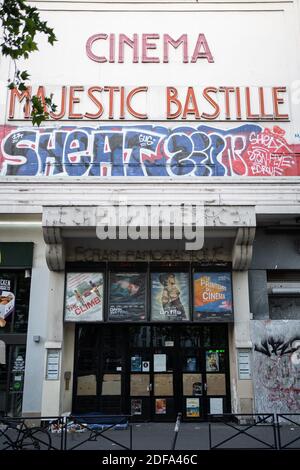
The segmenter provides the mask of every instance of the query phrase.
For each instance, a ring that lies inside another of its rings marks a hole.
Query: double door
[[[167,421],[174,420],[178,412],[182,413],[184,420],[191,420],[204,419],[208,413],[213,412],[223,413],[228,410],[229,400],[228,379],[228,367],[226,341],[226,334],[217,335],[217,331],[221,333],[219,327],[212,338],[214,329],[210,327],[205,331],[199,326],[176,326],[153,326],[135,327],[131,329],[129,353],[130,362],[127,366],[128,372],[126,376],[128,394],[130,402],[128,407],[130,412],[136,420]],[[147,340],[146,344],[141,345],[139,336]],[[226,333],[226,328],[222,327],[223,333]],[[218,347],[210,347],[212,343]]]
[[[78,330],[74,392],[74,410],[78,412],[97,411],[114,414],[124,413],[133,415],[135,421],[174,421],[178,412],[182,413],[184,420],[195,420],[204,419],[208,413],[222,413],[230,411],[228,350],[227,343],[227,325],[169,325],[104,325],[92,328],[82,325]],[[88,345],[88,349],[83,348],[84,344]]]

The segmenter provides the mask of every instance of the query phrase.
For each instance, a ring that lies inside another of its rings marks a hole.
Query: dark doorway
[[[81,325],[76,327],[76,340],[73,412],[100,412],[112,414],[132,414],[137,421],[173,421],[181,411],[185,420],[200,420],[206,417],[208,413],[224,413],[230,411],[229,366],[228,355],[228,339],[227,325],[222,324],[200,325],[176,325],[156,324],[132,325],[108,324],[104,325]]]

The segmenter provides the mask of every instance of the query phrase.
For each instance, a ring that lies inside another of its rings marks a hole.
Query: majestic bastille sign
[[[50,112],[50,119],[58,121],[63,119],[74,120],[104,121],[109,120],[162,121],[166,120],[209,121],[277,121],[284,121],[289,119],[286,87],[281,85],[269,87],[259,86],[240,86],[207,84],[206,86],[178,86],[174,83],[166,86],[149,86],[142,84],[135,86],[112,85],[95,83],[89,86],[77,85],[46,87],[40,84],[36,87],[28,87],[22,94],[16,89],[10,90],[8,120],[30,119],[30,95],[35,94],[45,102],[46,95],[53,94],[58,108],[56,113]],[[137,64],[167,64],[174,61],[174,57],[183,64],[195,64],[199,61],[210,64],[215,62],[209,43],[204,33],[200,33],[192,39],[185,32],[178,37],[173,37],[168,34],[133,34],[129,36],[122,33],[116,34],[97,33],[88,38],[86,44],[86,53],[88,58],[95,62],[102,64],[108,63],[123,64],[127,61]]]

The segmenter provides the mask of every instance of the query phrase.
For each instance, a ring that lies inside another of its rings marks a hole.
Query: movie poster
[[[142,360],[141,356],[132,356],[131,359],[131,372],[141,372],[142,368]]]
[[[160,398],[156,399],[155,400],[155,414],[166,414],[167,410],[166,405],[166,399]]]
[[[0,278],[0,328],[5,326],[7,317],[13,313],[15,306],[15,296],[13,292],[14,288],[14,284],[13,279]]]
[[[203,272],[199,273],[194,273],[194,320],[217,321],[221,321],[228,322],[233,321],[232,298],[231,277],[231,273],[227,272],[214,272],[206,273]]]
[[[186,416],[192,418],[200,417],[200,411],[199,398],[187,398],[186,401]]]
[[[146,321],[146,273],[110,273],[109,284],[109,294],[108,317],[110,321]]]
[[[142,400],[140,399],[132,399],[131,402],[131,415],[142,415]]]
[[[218,372],[219,370],[219,356],[218,352],[212,351],[206,351],[206,372]]]
[[[103,320],[103,273],[68,273],[66,281],[65,308],[65,321],[70,322],[95,322]]]
[[[188,273],[181,273],[170,272],[166,273],[151,273],[151,321],[185,321],[190,319],[189,308],[189,277]]]

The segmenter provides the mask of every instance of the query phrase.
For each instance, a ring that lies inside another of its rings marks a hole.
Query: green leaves
[[[19,71],[16,65],[16,61],[21,58],[27,59],[31,53],[39,49],[35,38],[38,32],[45,35],[49,44],[53,45],[57,39],[52,28],[48,27],[47,22],[41,20],[37,8],[29,6],[24,0],[2,0],[0,7],[0,19],[2,26],[3,40],[0,44],[2,55],[11,57],[15,64],[15,71],[13,80],[9,80],[8,89],[17,88],[21,93],[27,89],[26,82],[30,76],[27,71]],[[52,96],[43,99],[38,96],[34,96],[30,99],[32,107],[32,121],[33,125],[37,124],[39,126],[43,120],[48,119],[50,111],[55,111],[56,107],[52,102]]]
[[[38,50],[38,46],[35,37],[38,32],[46,35],[48,41],[52,46],[57,39],[52,28],[48,27],[47,22],[41,21],[37,8],[29,6],[24,0],[3,0],[0,9],[0,17],[3,29],[3,41],[0,45],[3,55],[9,56],[15,60],[21,57],[27,58],[31,52]]]
[[[44,101],[40,96],[34,95],[31,99],[32,108],[31,115],[33,125],[41,126],[40,125],[41,123],[49,118],[49,111],[55,112],[55,111],[57,107],[52,101],[52,95],[49,97],[45,97]]]

